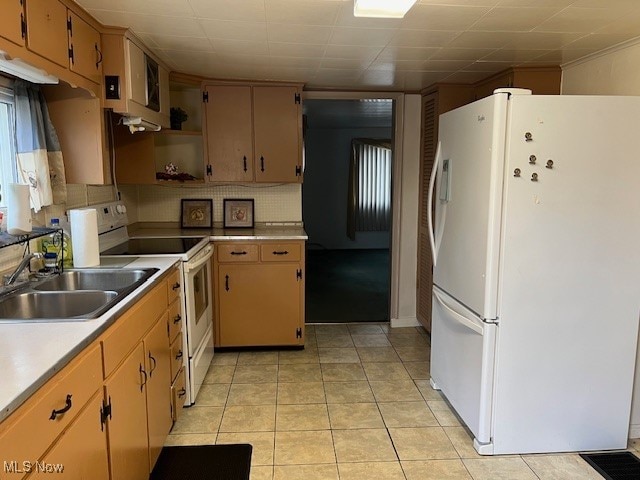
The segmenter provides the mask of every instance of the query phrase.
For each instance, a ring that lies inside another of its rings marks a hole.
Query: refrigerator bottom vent
[[[607,480],[632,480],[640,478],[640,459],[630,452],[611,452],[613,453],[580,454],[581,457],[586,461],[600,474]]]

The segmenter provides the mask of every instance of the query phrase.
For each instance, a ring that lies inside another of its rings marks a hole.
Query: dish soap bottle
[[[72,239],[70,235],[70,224],[66,220],[62,220],[64,221],[59,222],[60,227],[62,230],[62,252],[63,268],[69,268],[73,267]]]
[[[43,252],[45,259],[45,267],[49,270],[53,270],[59,267],[62,253],[61,244],[62,241],[60,231],[56,231],[51,233],[42,239],[41,246],[41,251]],[[59,219],[53,217],[50,222],[50,228],[59,229]]]

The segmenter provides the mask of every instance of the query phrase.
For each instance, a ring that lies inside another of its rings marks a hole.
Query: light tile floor
[[[305,350],[216,353],[195,405],[185,410],[166,441],[168,445],[248,443],[253,445],[251,480],[435,480],[457,479],[474,480],[519,479],[570,480],[602,478],[576,454],[522,455],[482,457],[473,449],[471,436],[438,392],[429,386],[429,338],[422,328],[389,329],[388,324],[307,325]],[[640,449],[640,443],[633,442],[630,449]]]

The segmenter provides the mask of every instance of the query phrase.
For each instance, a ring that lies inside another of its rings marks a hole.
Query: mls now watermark
[[[64,469],[64,464],[56,464],[34,461],[36,462],[26,461],[21,462],[13,460],[15,461],[4,461],[3,469],[5,473],[28,473],[32,472],[43,473],[63,473]]]

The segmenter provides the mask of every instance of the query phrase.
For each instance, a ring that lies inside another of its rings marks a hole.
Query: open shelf
[[[60,229],[56,229],[45,227],[34,227],[32,232],[22,235],[17,236],[8,234],[7,232],[0,232],[0,248],[2,248],[13,245],[24,243],[33,239],[48,235],[57,231],[60,231]]]

